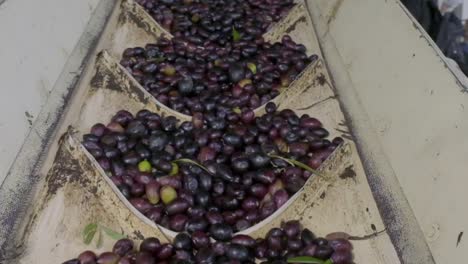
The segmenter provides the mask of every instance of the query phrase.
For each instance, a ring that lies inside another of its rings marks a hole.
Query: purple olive
[[[78,258],[80,264],[95,264],[97,260],[97,257],[95,253],[91,251],[85,251],[79,255]]]
[[[196,231],[192,233],[192,242],[194,246],[194,247],[198,249],[207,247],[210,245],[210,241],[209,236],[204,232],[200,231]]]
[[[105,252],[101,254],[100,254],[98,258],[96,263],[99,264],[117,264],[120,258],[119,255],[116,254],[111,252]]]
[[[215,224],[211,225],[210,230],[210,236],[219,241],[226,241],[232,238],[233,231],[231,227],[231,226],[221,223],[217,223],[219,224]]]
[[[158,252],[160,250],[161,246],[159,239],[152,237],[148,238],[146,238],[140,245],[140,251],[146,252],[154,254]]]
[[[333,253],[330,258],[333,262],[335,264],[351,264],[352,262],[353,257],[351,252],[346,250],[340,250],[333,252]]]
[[[284,231],[287,237],[291,239],[296,238],[300,235],[301,231],[301,226],[300,222],[296,220],[291,220],[293,221],[289,221],[283,224],[281,227]]]
[[[330,240],[329,242],[329,245],[336,251],[352,251],[352,244],[348,241],[350,240],[342,239],[338,239],[334,240]]]
[[[192,241],[191,236],[185,233],[180,233],[174,238],[173,243],[173,245],[175,249],[184,250],[191,250],[192,248]]]
[[[256,243],[256,241],[251,237],[247,235],[237,235],[232,238],[231,243],[238,244],[249,248],[253,247]]]
[[[185,199],[180,198],[176,198],[176,199],[166,206],[166,211],[168,215],[172,215],[179,214],[186,212],[190,205],[189,204]]]
[[[136,257],[136,259],[135,263],[142,264],[153,264],[155,263],[155,259],[152,254],[151,254],[147,252],[139,252]]]
[[[150,203],[144,199],[142,198],[132,198],[129,200],[132,205],[139,211],[143,213],[147,212],[152,207]]]
[[[170,219],[169,225],[171,229],[175,231],[180,232],[184,230],[186,225],[188,221],[188,217],[185,215],[181,214],[177,214],[173,216]]]
[[[133,241],[129,239],[125,238],[126,239],[121,239],[116,242],[113,247],[113,249],[112,251],[122,257],[126,255],[129,252],[133,250],[134,246]]]
[[[159,260],[164,260],[170,258],[173,253],[174,248],[173,247],[171,244],[163,244],[156,255]]]

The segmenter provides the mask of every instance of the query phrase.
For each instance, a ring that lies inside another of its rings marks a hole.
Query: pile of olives
[[[211,227],[221,224],[229,227],[232,232],[242,231],[269,216],[286,203],[291,196],[300,190],[311,175],[343,141],[342,138],[327,139],[329,133],[318,120],[307,115],[297,116],[293,111],[286,109],[278,112],[274,103],[268,103],[266,107],[267,113],[257,118],[250,109],[238,115],[234,113],[224,116],[196,114],[191,122],[178,123],[177,118],[170,116],[164,117],[146,110],[141,110],[135,115],[123,110],[118,112],[107,125],[101,124],[94,125],[89,133],[83,136],[83,145],[91,153],[118,188],[134,207],[156,223],[174,231],[192,233],[198,231],[209,232]],[[295,166],[290,160],[309,166],[310,170]]]
[[[268,233],[265,238],[255,239],[247,235],[234,235],[222,226],[214,227],[217,235],[215,240],[211,240],[206,232],[198,231],[192,234],[180,233],[176,236],[171,244],[163,244],[156,238],[147,238],[143,240],[138,249],[131,239],[122,239],[116,242],[112,250],[98,255],[91,251],[85,251],[76,258],[65,262],[62,264],[153,264],[172,263],[183,264],[198,263],[208,264],[212,263],[229,264],[254,264],[256,260],[266,263],[283,264],[290,262],[292,258],[300,256],[308,256],[316,259],[330,262],[334,264],[353,264],[352,245],[347,239],[337,239],[329,240],[315,236],[309,229],[303,229],[298,221],[290,221],[283,224],[281,228],[272,228]]]
[[[266,32],[272,23],[277,22],[286,15],[294,5],[294,0],[137,0],[158,23],[173,35],[195,45],[202,46],[213,44],[220,46],[224,46],[237,40],[252,41],[259,37]]]
[[[148,44],[145,48],[141,47],[129,48],[125,50],[120,62],[144,88],[161,103],[178,112],[188,115],[196,113],[227,113],[257,108],[267,103],[277,96],[305,69],[308,64],[317,59],[316,54],[310,57],[305,54],[306,49],[302,44],[297,44],[288,36],[284,36],[281,42],[273,44],[265,42],[260,38],[252,42],[242,41],[228,44],[223,47],[212,45],[200,47],[186,43],[177,38],[170,40],[161,37],[155,44]]]

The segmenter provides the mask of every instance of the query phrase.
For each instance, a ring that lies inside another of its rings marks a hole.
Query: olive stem
[[[204,170],[211,175],[213,174],[205,167],[199,163],[190,159],[183,158],[183,159],[174,160],[173,162],[177,163],[181,162],[182,163],[187,163],[195,165],[199,167]]]
[[[313,169],[307,165],[303,163],[293,159],[289,159],[278,155],[272,154],[268,154],[269,157],[273,158],[277,158],[285,161],[289,164],[293,166],[299,167],[308,171],[312,173],[316,174],[320,176],[325,176],[320,172],[318,171]]]
[[[308,256],[300,256],[298,257],[288,258],[287,261],[289,263],[295,263],[314,264],[333,264],[333,263],[330,258],[326,261],[324,261],[320,259]]]

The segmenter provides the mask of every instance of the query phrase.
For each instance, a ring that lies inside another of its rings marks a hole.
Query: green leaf
[[[332,259],[328,259],[328,260],[323,263],[325,264],[333,264],[333,260]]]
[[[287,261],[289,263],[297,263],[314,264],[324,264],[327,262],[323,262],[325,261],[313,257],[305,256],[299,256],[301,257],[288,258]]]
[[[90,223],[84,228],[83,233],[83,240],[86,245],[89,245],[93,239],[97,231],[98,225],[95,223]]]
[[[232,37],[234,42],[236,42],[240,40],[241,38],[241,34],[234,28],[236,27],[232,27]]]
[[[212,174],[207,168],[197,162],[190,159],[188,159],[182,158],[184,159],[179,159],[174,161],[174,162],[179,163],[187,163],[195,165],[201,168],[210,174]]]
[[[285,161],[294,166],[296,166],[308,171],[312,173],[316,174],[320,176],[324,176],[318,171],[313,169],[307,165],[303,163],[296,160],[287,158],[277,155],[273,154],[269,154],[270,157],[272,158],[276,158],[281,159]]]
[[[115,240],[117,240],[125,238],[126,236],[113,230],[109,228],[104,226],[100,226],[103,231],[110,237]]]

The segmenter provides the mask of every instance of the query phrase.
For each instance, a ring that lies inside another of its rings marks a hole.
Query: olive
[[[97,260],[97,257],[95,253],[91,251],[83,251],[78,257],[79,262],[77,263],[84,264],[95,264]],[[116,253],[115,250],[114,253]]]
[[[228,256],[231,260],[232,259],[240,261],[245,261],[249,259],[250,257],[249,250],[244,246],[237,244],[230,244],[227,249],[226,252],[227,258]]]
[[[152,133],[152,134],[149,138],[148,145],[151,150],[156,151],[162,151],[167,144],[169,140],[169,138],[167,134],[162,131],[156,131]]]
[[[173,245],[175,249],[190,250],[192,249],[192,241],[191,236],[185,233],[180,233],[174,238],[173,243]]]
[[[186,215],[180,214],[178,214],[171,217],[169,223],[169,227],[173,230],[177,232],[180,232],[184,230],[186,225],[188,221],[188,217]]]
[[[226,133],[223,137],[223,139],[224,143],[235,147],[240,147],[242,144],[242,138],[239,136],[235,134],[231,133]]]
[[[229,77],[231,81],[231,82],[236,83],[245,78],[245,70],[243,65],[239,63],[234,63],[229,66]]]
[[[324,245],[319,245],[317,248],[315,253],[314,256],[320,259],[327,259],[332,255],[333,251],[333,250],[330,246]]]
[[[161,221],[162,215],[164,210],[163,207],[154,207],[147,211],[145,215],[151,220],[156,223],[158,223]]]
[[[306,245],[311,245],[315,243],[316,236],[315,235],[313,232],[306,228],[302,230],[301,234],[301,238],[302,242]]]
[[[202,248],[207,247],[210,245],[210,241],[209,237],[205,232],[201,231],[196,231],[192,233],[192,242],[195,248],[198,249]]]
[[[352,246],[350,242],[348,240],[344,239],[334,239],[336,240],[331,240],[329,241],[329,245],[336,251],[349,251],[349,253],[352,249]]]
[[[160,197],[164,204],[169,204],[177,198],[177,193],[173,187],[169,186],[163,186],[160,190]]]
[[[179,81],[178,86],[178,91],[183,95],[187,95],[193,93],[194,83],[191,77],[188,76]]]
[[[296,238],[300,235],[301,231],[301,226],[300,222],[296,220],[291,220],[293,221],[289,221],[283,224],[282,225],[281,227],[284,231],[287,237],[291,239]]]
[[[236,182],[238,179],[235,178],[232,172],[229,167],[223,164],[216,164],[215,167],[215,175],[223,180],[230,182]]]
[[[206,230],[208,226],[208,222],[205,219],[201,218],[199,219],[190,219],[187,223],[185,227],[186,231],[190,233],[192,233],[198,231],[204,231]]]
[[[156,255],[159,260],[164,260],[170,258],[173,253],[174,248],[173,247],[171,244],[163,244],[159,250]]]
[[[106,129],[105,125],[101,124],[102,123],[97,123],[91,127],[91,134],[95,135],[97,137],[102,137],[106,131]]]
[[[250,161],[253,167],[257,168],[261,168],[265,166],[270,163],[270,159],[267,155],[260,153],[255,153],[250,156]]]
[[[126,133],[133,137],[141,137],[146,135],[147,134],[147,130],[146,128],[142,122],[138,120],[134,120],[129,123],[126,129]]]
[[[129,200],[132,205],[139,211],[143,213],[147,212],[151,207],[151,205],[149,202],[142,198],[132,198]]]
[[[186,212],[190,205],[185,199],[180,198],[176,198],[170,203],[166,205],[166,211],[168,215],[173,215],[182,213]]]
[[[184,264],[189,264],[194,262],[194,257],[191,251],[181,250],[175,250],[175,252],[173,256],[171,258],[171,263]]]
[[[287,244],[287,246],[288,250],[293,251],[298,251],[302,249],[303,247],[302,241],[299,239],[293,238],[295,239],[288,239]]]
[[[154,254],[158,252],[160,250],[161,246],[159,239],[152,237],[144,239],[140,245],[140,251],[147,252]]]
[[[111,252],[105,252],[101,254],[100,254],[98,258],[96,263],[99,264],[117,264],[120,258],[119,255],[116,254]]]
[[[210,264],[215,262],[215,254],[212,249],[208,247],[205,247],[198,250],[196,255],[195,258],[197,263],[206,264]]]
[[[129,239],[125,238],[126,239],[121,239],[116,242],[113,247],[113,249],[112,251],[122,257],[126,255],[129,252],[133,250],[134,246],[133,241]],[[81,259],[80,261],[83,263],[83,262]]]
[[[330,258],[334,264],[348,264],[352,263],[352,253],[349,251],[344,250],[341,250],[333,252]]]
[[[250,163],[249,165],[249,160],[246,158],[236,158],[238,159],[234,159],[231,164],[234,171],[235,170],[237,172],[245,172],[249,169]]]
[[[149,183],[145,185],[146,195],[147,198],[151,204],[155,204],[159,203],[160,198],[159,194],[160,184],[154,181]]]
[[[254,246],[255,246],[256,242],[253,238],[247,235],[237,235],[232,238],[231,243],[242,245],[242,246],[250,248]]]
[[[226,241],[230,239],[231,239],[233,232],[232,227],[226,224],[220,223],[219,223],[211,225],[209,232],[210,230],[210,235],[215,239],[219,241]]]
[[[136,257],[136,259],[135,263],[142,264],[151,264],[155,263],[155,259],[152,254],[151,254],[147,252],[139,252]]]
[[[216,224],[224,222],[223,221],[223,217],[220,213],[216,212],[207,212],[205,218],[206,216],[207,221],[212,225]]]

